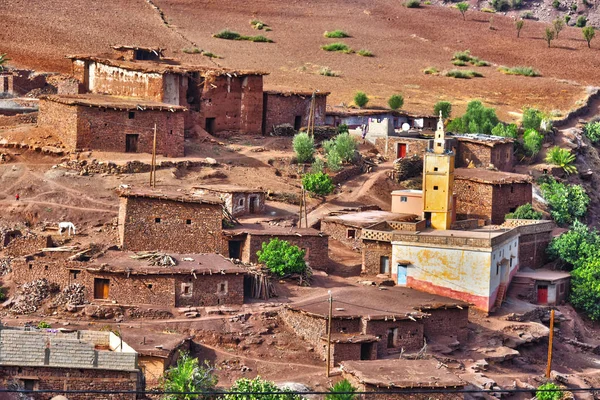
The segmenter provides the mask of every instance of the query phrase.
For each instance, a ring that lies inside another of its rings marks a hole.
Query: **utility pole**
[[[304,191],[304,187],[302,186],[300,198],[299,217],[298,224],[298,228],[301,228],[302,224],[303,216],[302,217],[303,207]]]
[[[156,153],[157,131],[157,126],[155,122],[154,126],[153,141],[152,160],[151,165],[150,182],[150,186],[154,188],[155,188],[156,184],[156,171],[155,167],[156,159]]]
[[[329,307],[327,337],[327,358],[326,373],[326,377],[330,377],[331,352],[331,328],[332,314],[333,306],[332,308],[333,301],[332,294],[331,290],[328,291],[329,297]]]
[[[551,371],[552,355],[553,342],[554,326],[554,322],[555,310],[553,309],[551,310],[550,319],[550,327],[549,338],[548,357],[546,373],[546,378],[550,378]]]

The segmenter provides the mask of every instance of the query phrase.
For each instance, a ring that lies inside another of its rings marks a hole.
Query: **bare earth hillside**
[[[384,105],[388,95],[399,92],[405,95],[405,109],[414,112],[431,112],[432,105],[439,100],[450,100],[459,113],[470,99],[481,98],[497,109],[504,120],[514,119],[524,105],[535,106],[548,111],[558,110],[566,112],[585,96],[586,86],[598,84],[600,75],[599,58],[600,38],[592,42],[592,49],[588,49],[579,29],[567,27],[549,49],[543,38],[545,24],[528,20],[518,40],[512,18],[494,14],[491,30],[489,20],[491,14],[469,11],[465,22],[456,9],[432,6],[410,9],[403,6],[401,2],[348,0],[336,3],[322,0],[298,1],[258,0],[251,3],[222,0],[107,0],[103,2],[47,0],[34,2],[6,0],[0,3],[0,11],[5,29],[0,30],[0,53],[7,52],[15,64],[48,71],[69,72],[69,63],[63,58],[65,54],[105,52],[110,44],[158,45],[168,48],[168,54],[186,61],[210,65],[214,62],[199,54],[185,54],[181,50],[196,46],[224,57],[215,61],[222,66],[265,70],[271,73],[265,80],[267,88],[319,89],[331,91],[330,104],[350,103],[355,90],[363,90],[371,96],[371,105]],[[455,68],[451,63],[452,53],[464,49],[494,65],[487,67],[466,67],[484,74],[483,78],[465,80],[424,74],[423,69],[434,66],[441,71]],[[323,31],[336,29],[346,30],[353,37],[341,40],[356,50],[367,49],[374,53],[373,59],[354,54],[329,53],[320,49],[321,45],[337,40],[323,38]],[[276,43],[258,43],[217,39],[210,36],[225,28],[247,35],[264,34]],[[535,78],[504,75],[497,71],[498,65],[515,66],[534,66],[543,76]],[[253,30],[248,22],[256,17],[273,28],[271,32]],[[341,77],[325,77],[317,73],[324,65],[339,73]]]

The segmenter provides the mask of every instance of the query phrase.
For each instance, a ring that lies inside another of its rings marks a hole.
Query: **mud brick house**
[[[428,400],[433,398],[444,400],[461,400],[465,397],[463,393],[439,393],[445,389],[461,390],[465,389],[466,383],[443,366],[435,359],[415,360],[396,359],[392,360],[354,361],[345,361],[341,363],[342,377],[346,379],[361,392],[384,392],[389,391],[394,393],[368,395],[367,398],[380,400],[387,399]],[[420,393],[410,393],[416,390]]]
[[[536,304],[553,306],[559,305],[568,300],[571,276],[570,273],[563,271],[556,271],[544,269],[533,270],[529,269],[523,269],[516,273],[510,288],[509,293],[514,297],[520,298]]]
[[[138,365],[137,353],[125,342],[111,332],[88,331],[34,330],[29,331],[16,328],[1,327],[0,332],[0,383],[2,387],[16,387],[29,390],[64,390],[135,391],[140,390],[141,375]],[[92,395],[96,399],[136,400],[136,394],[97,394]],[[85,393],[70,393],[68,399],[79,400],[87,400],[91,396]],[[36,400],[49,400],[57,393],[39,393],[31,396]]]
[[[171,192],[167,193],[158,191],[130,189],[119,191],[120,205],[118,221],[119,226],[120,244],[124,250],[139,251],[162,251],[182,253],[221,253],[222,235],[222,221],[223,215],[222,200],[214,197]]]
[[[502,224],[507,213],[515,211],[517,207],[532,202],[532,178],[526,175],[472,168],[457,168],[454,174],[454,191],[457,197],[456,208],[457,219],[483,219],[487,223]]]
[[[344,213],[337,215],[331,215],[326,217],[321,220],[321,230],[332,239],[340,242],[348,247],[355,249],[360,249],[361,245],[362,229],[387,220],[402,222],[413,222],[417,219],[417,215],[393,213],[379,210],[370,210],[354,213]]]
[[[271,239],[276,238],[286,241],[296,246],[305,251],[305,258],[307,263],[314,269],[327,270],[329,261],[328,250],[328,236],[315,229],[309,228],[293,228],[273,226],[265,226],[257,224],[246,224],[239,228],[225,230],[223,238],[229,249],[228,254],[230,258],[239,259],[243,262],[248,263],[258,263],[257,251],[262,248],[263,243],[268,243]]]
[[[226,131],[258,134],[262,133],[263,101],[263,76],[267,73],[258,71],[247,71],[181,64],[174,60],[165,59],[155,53],[154,49],[117,46],[109,56],[76,55],[67,57],[72,60],[72,76],[82,83],[82,90],[89,93],[139,98],[151,101],[183,107],[187,110],[184,114],[185,130],[192,130],[196,124],[202,126],[210,134]]]
[[[263,134],[269,134],[273,132],[274,127],[284,124],[290,124],[297,132],[302,127],[307,126],[311,111],[312,97],[315,96],[314,109],[314,118],[316,127],[325,124],[326,105],[327,97],[330,93],[326,92],[279,91],[275,90],[265,90],[263,96]]]
[[[550,260],[547,252],[547,248],[553,237],[553,231],[556,226],[554,222],[549,220],[523,220],[507,219],[502,226],[510,229],[517,228],[519,232],[519,260],[521,269],[528,268],[535,269],[540,268],[547,264]]]
[[[0,97],[5,97],[22,96],[35,89],[46,87],[49,74],[43,73],[37,73],[31,70],[9,69],[0,71]]]
[[[259,189],[246,188],[234,185],[205,185],[193,187],[197,194],[214,196],[223,200],[225,209],[234,217],[249,214],[262,214],[265,209],[265,199],[266,191]]]
[[[184,116],[185,108],[178,106],[150,100],[86,94],[88,95],[55,95],[43,96],[40,100],[40,113],[38,119],[38,126],[56,129],[58,137],[69,151],[74,151],[88,149],[101,151],[138,153],[136,152],[153,153],[154,129],[156,125],[156,152],[165,156],[175,157],[184,155]]]
[[[456,149],[456,168],[467,168],[471,162],[474,167],[488,168],[492,165],[500,171],[511,172],[514,170],[514,140],[510,138],[489,135],[477,134],[464,134],[460,135],[453,135],[457,142]]]
[[[14,229],[10,228],[0,229],[0,248],[6,256],[15,257],[31,254],[38,252],[43,248],[49,247],[54,244],[50,235],[40,235],[27,230]]]
[[[348,287],[333,289],[332,340],[332,365],[338,365],[341,361],[354,360],[371,360],[385,357],[403,351],[421,350],[426,337],[429,344],[442,340],[466,341],[467,335],[468,313],[468,304],[463,302],[399,287],[393,287],[383,291],[373,287]],[[326,355],[328,308],[328,294],[317,298],[289,305],[280,313],[282,320],[301,337],[315,347],[316,352]]]
[[[128,61],[144,60],[149,61],[158,61],[164,57],[163,53],[164,49],[157,47],[146,47],[138,46],[120,45],[111,46],[113,57],[116,59]]]

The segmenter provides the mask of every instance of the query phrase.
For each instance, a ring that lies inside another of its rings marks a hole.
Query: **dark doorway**
[[[399,143],[398,145],[397,152],[397,158],[402,158],[406,157],[407,149],[407,145],[403,143]]]
[[[373,343],[363,343],[362,342],[360,351],[361,349],[360,359],[363,360],[370,360],[372,359],[372,355]]]
[[[302,116],[295,116],[294,123],[294,130],[298,131],[299,130],[300,130],[302,123]]]
[[[215,128],[215,118],[206,118],[205,126],[205,130],[210,134],[214,134]]]
[[[389,267],[390,263],[389,256],[380,256],[380,274],[388,274],[390,273],[390,269]]]
[[[94,278],[94,299],[108,299],[109,293],[110,279]]]
[[[249,213],[251,214],[255,214],[257,211],[259,207],[259,202],[257,197],[251,197],[249,203]]]
[[[548,286],[546,285],[540,285],[538,286],[537,295],[537,300],[538,304],[547,304],[548,302]]]
[[[229,258],[237,259],[241,259],[241,248],[242,242],[240,241],[229,241]]]
[[[4,92],[8,92],[9,90],[9,79],[6,75],[4,78],[3,76],[3,87]]]
[[[135,153],[139,152],[138,151],[138,147],[139,135],[137,134],[126,134],[126,152]]]

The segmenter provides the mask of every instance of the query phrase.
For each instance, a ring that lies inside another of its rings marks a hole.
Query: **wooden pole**
[[[155,122],[154,126],[153,145],[152,159],[151,174],[151,186],[154,187],[156,186],[156,170],[155,166],[156,162],[156,154],[157,132],[157,126]]]
[[[549,336],[548,357],[546,373],[546,378],[550,378],[551,371],[552,355],[553,342],[554,326],[554,322],[555,310],[553,309],[551,310],[550,319],[550,329]]]
[[[300,200],[299,217],[298,224],[298,228],[301,228],[302,222],[302,218],[303,200],[304,189],[302,186]]]
[[[333,306],[332,308],[333,300],[331,291],[329,291],[329,309],[328,322],[328,326],[327,333],[328,331],[327,340],[327,360],[326,373],[326,377],[330,377],[331,352],[331,330],[332,312]]]
[[[304,212],[305,224],[305,228],[309,228],[308,223],[308,216],[306,196],[306,190],[303,190],[303,196]]]

